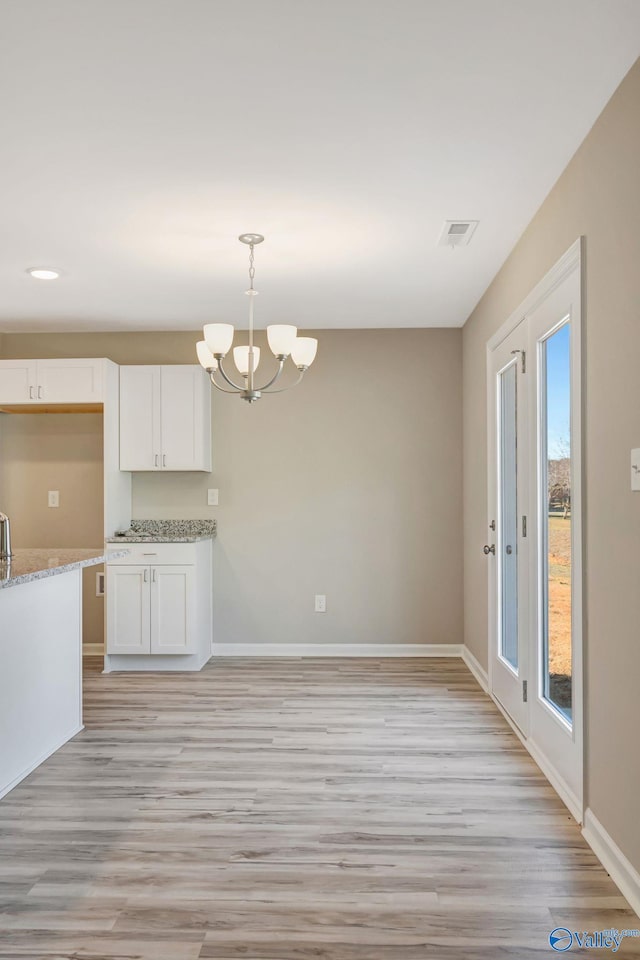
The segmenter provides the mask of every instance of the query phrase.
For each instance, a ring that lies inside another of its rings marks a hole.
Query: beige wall
[[[217,642],[460,643],[462,639],[462,487],[461,330],[457,330],[321,331],[319,357],[303,383],[292,392],[268,397],[251,407],[236,398],[213,392],[213,474],[140,474],[133,478],[133,517],[217,517],[220,531],[215,547],[215,635]],[[106,356],[119,363],[193,363],[196,333],[3,335],[3,356]],[[327,594],[327,614],[312,612],[315,593]],[[220,489],[220,507],[206,506],[207,487]]]
[[[0,414],[0,508],[10,516],[12,527],[13,547],[57,547],[100,548],[103,542],[103,438],[101,414]],[[95,596],[95,575],[100,566],[84,570],[83,638],[85,643],[103,643],[104,600]],[[48,508],[48,490],[59,490],[60,507]]]
[[[640,646],[638,635],[640,620],[640,495],[630,493],[629,449],[640,446],[640,393],[638,374],[640,347],[640,62],[636,62],[464,327],[463,383],[464,393],[465,640],[480,662],[487,664],[487,563],[481,549],[487,538],[486,386],[485,343],[578,236],[586,237],[586,287],[584,341],[586,381],[585,388],[586,625],[587,743],[587,803],[638,870],[640,865],[638,730],[640,726]]]

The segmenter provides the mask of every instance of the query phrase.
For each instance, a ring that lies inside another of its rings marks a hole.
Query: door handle
[[[495,555],[495,545],[491,544],[493,545],[485,545],[483,549],[483,551],[485,555],[489,555],[491,554]]]
[[[166,467],[166,455],[163,454],[162,459],[162,463],[163,467]]]
[[[159,466],[159,456],[160,455],[156,454],[154,459],[155,461],[155,467],[158,468]]]
[[[143,573],[143,577],[145,584],[148,580],[148,571],[146,568]]]
[[[40,386],[38,386],[38,399],[42,399],[43,397],[43,388]]]
[[[31,386],[29,388],[29,395],[30,399],[35,399],[34,394],[34,388],[35,387]]]
[[[152,570],[152,582],[156,582],[157,580],[156,573],[157,575],[157,571],[154,567]]]

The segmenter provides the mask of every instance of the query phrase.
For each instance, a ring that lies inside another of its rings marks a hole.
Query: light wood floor
[[[265,960],[499,960],[556,956],[547,943],[550,930],[560,925],[579,930],[640,926],[639,922],[587,846],[565,808],[460,660],[235,660],[211,662],[200,674],[87,676],[85,730],[0,802],[0,958],[15,960],[195,960],[199,958]],[[626,940],[617,956],[640,956],[640,940]]]

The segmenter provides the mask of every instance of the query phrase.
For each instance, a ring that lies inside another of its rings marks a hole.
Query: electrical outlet
[[[631,491],[640,491],[640,448],[631,449]]]
[[[322,613],[326,612],[326,595],[315,595],[315,612]]]
[[[48,493],[48,506],[51,508],[55,508],[59,507],[59,491],[55,490],[49,490]]]
[[[217,506],[219,503],[219,493],[218,489],[208,489],[207,496],[207,502],[208,506]]]

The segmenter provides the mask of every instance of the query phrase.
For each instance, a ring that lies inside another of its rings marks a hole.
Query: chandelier
[[[222,364],[232,346],[234,335],[234,325],[226,323],[213,323],[205,325],[203,329],[204,340],[197,343],[196,348],[199,362],[209,375],[214,386],[223,392],[235,394],[250,403],[260,400],[262,393],[279,393],[298,384],[315,358],[318,342],[315,338],[297,336],[297,326],[285,324],[275,324],[267,326],[268,344],[278,363],[278,368],[273,376],[261,386],[257,386],[255,376],[260,360],[260,348],[254,345],[254,299],[258,292],[254,287],[255,268],[254,261],[254,247],[263,242],[264,236],[254,233],[241,234],[238,239],[249,247],[249,289],[245,292],[249,297],[249,345],[238,345],[233,348],[234,363],[243,380],[242,384],[235,383]],[[298,371],[298,377],[293,383],[276,389],[272,389],[279,380],[289,355]],[[222,378],[223,383],[216,381],[216,373]]]

